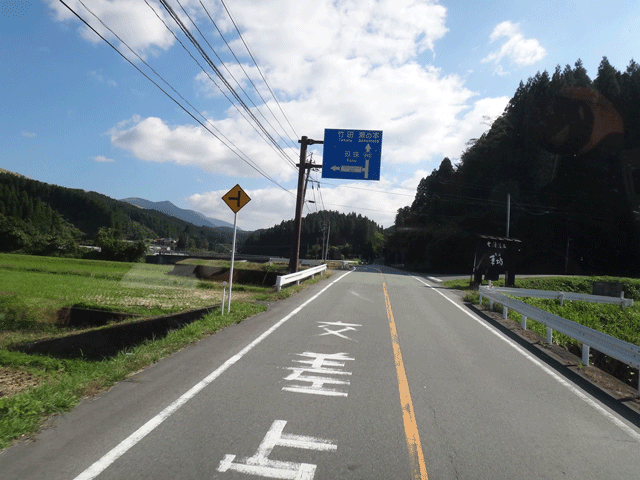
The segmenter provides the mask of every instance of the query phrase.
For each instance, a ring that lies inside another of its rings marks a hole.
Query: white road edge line
[[[489,325],[483,320],[465,309],[454,301],[446,296],[418,277],[412,276],[417,280],[437,293],[489,331],[504,341],[530,361],[536,365],[562,385],[568,389],[577,396],[602,414],[614,424],[623,430],[636,440],[640,442],[640,434],[617,417],[608,411],[598,403],[559,375],[516,343]]]
[[[253,341],[181,396],[162,411],[151,419],[75,478],[74,480],[92,480],[168,418],[187,402],[238,361],[251,350],[283,324],[316,299],[334,284],[353,271],[348,271],[325,287],[319,292],[276,323]]]

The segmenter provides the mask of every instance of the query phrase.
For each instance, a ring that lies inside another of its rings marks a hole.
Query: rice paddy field
[[[72,328],[60,324],[57,313],[65,307],[78,307],[136,314],[145,318],[222,304],[223,282],[198,279],[192,276],[175,274],[186,269],[167,265],[99,261],[7,254],[0,254],[0,450],[18,439],[28,437],[38,430],[44,421],[52,415],[70,410],[84,397],[97,394],[130,375],[191,344],[229,325],[243,321],[265,310],[265,303],[287,297],[319,281],[320,277],[276,292],[272,286],[234,284],[230,312],[222,315],[219,307],[197,320],[158,338],[128,347],[115,356],[105,357],[101,361],[24,353],[13,348],[26,343],[53,339],[110,326]],[[287,267],[237,263],[234,268],[273,271]],[[199,261],[195,263],[225,268],[229,262]]]

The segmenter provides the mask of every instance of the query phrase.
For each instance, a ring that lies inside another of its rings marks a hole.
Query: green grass
[[[151,265],[135,263],[109,262],[0,254],[0,367],[26,372],[40,379],[39,385],[8,397],[0,397],[0,449],[8,446],[17,438],[35,433],[48,416],[70,410],[85,396],[95,394],[180,349],[218,331],[226,326],[243,320],[266,310],[265,303],[289,297],[326,277],[320,276],[275,292],[275,288],[240,284],[234,285],[230,314],[222,315],[219,309],[190,324],[165,336],[122,351],[117,356],[98,362],[79,359],[62,359],[39,355],[30,355],[7,349],[11,345],[57,337],[83,331],[64,329],[55,324],[56,311],[63,306],[79,305],[149,315],[162,314],[220,304],[223,286],[219,283],[169,275],[174,266]]]
[[[86,307],[144,315],[156,315],[172,313],[185,309],[203,307],[220,301],[216,290],[222,291],[222,287],[203,289],[203,282],[194,279],[169,275],[174,266],[40,257],[0,254],[0,298],[18,296],[25,307],[41,322],[50,323],[55,321],[58,310],[65,306],[81,305]],[[200,295],[194,295],[199,290]]]
[[[593,281],[599,281],[622,282],[626,298],[632,298],[635,306],[624,308],[614,305],[585,302],[571,302],[565,301],[563,306],[558,301],[552,300],[518,297],[512,297],[518,300],[622,340],[635,344],[640,346],[640,279],[636,279],[613,277],[542,277],[538,278],[522,278],[516,279],[516,287],[531,289],[561,291],[591,294]],[[477,305],[479,300],[477,289],[471,288],[468,280],[461,281],[456,280],[443,282],[444,287],[470,291],[464,299]],[[580,347],[580,342],[554,331],[553,336],[554,342],[565,347]],[[546,337],[546,327],[540,323],[527,319],[527,328]],[[521,317],[519,313],[509,310],[509,318],[520,323]],[[498,287],[504,285],[504,281],[491,282]],[[502,311],[502,306],[494,304],[495,311]],[[483,304],[488,306],[488,300],[483,298]]]
[[[107,388],[131,374],[152,364],[186,346],[231,324],[239,322],[266,309],[264,306],[246,303],[232,304],[231,312],[222,316],[219,310],[178,330],[170,332],[166,337],[146,342],[140,345],[121,352],[116,357],[98,362],[78,360],[59,359],[4,350],[0,350],[0,365],[26,369],[31,373],[44,379],[44,383],[39,386],[10,397],[0,398],[0,448],[6,448],[12,440],[36,431],[44,419],[53,414],[64,412],[74,407],[83,396],[93,394]]]
[[[100,276],[113,279],[120,279],[131,269],[133,264],[124,262],[112,262],[96,260],[66,259],[55,257],[50,257],[23,255],[0,253],[0,270],[12,270],[42,272],[46,272],[61,275],[68,274],[92,277]]]

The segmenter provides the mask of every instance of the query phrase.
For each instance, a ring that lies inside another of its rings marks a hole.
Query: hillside
[[[557,67],[551,75],[545,71],[521,83],[504,111],[480,138],[471,140],[455,166],[447,157],[429,176],[421,180],[412,205],[399,210],[386,249],[386,259],[416,269],[434,271],[471,271],[479,234],[506,237],[508,217],[509,235],[522,240],[519,272],[640,275],[640,77],[640,66],[632,60],[624,73],[612,68],[605,56],[600,65],[596,79],[592,81],[579,60],[571,67]],[[509,217],[506,212],[508,195],[510,199]]]
[[[179,247],[214,250],[224,248],[219,245],[230,243],[230,228],[198,226],[159,211],[143,209],[122,201],[116,200],[99,193],[67,188],[36,181],[10,172],[0,172],[0,251],[22,251],[30,253],[45,253],[58,250],[73,243],[92,243],[101,229],[111,229],[125,240],[141,240],[151,238],[168,237],[178,240]]]

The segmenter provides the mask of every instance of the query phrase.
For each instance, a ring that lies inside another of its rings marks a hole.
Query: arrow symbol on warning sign
[[[222,198],[230,209],[235,213],[236,213],[251,200],[250,198],[239,185],[237,185],[225,194]]]

